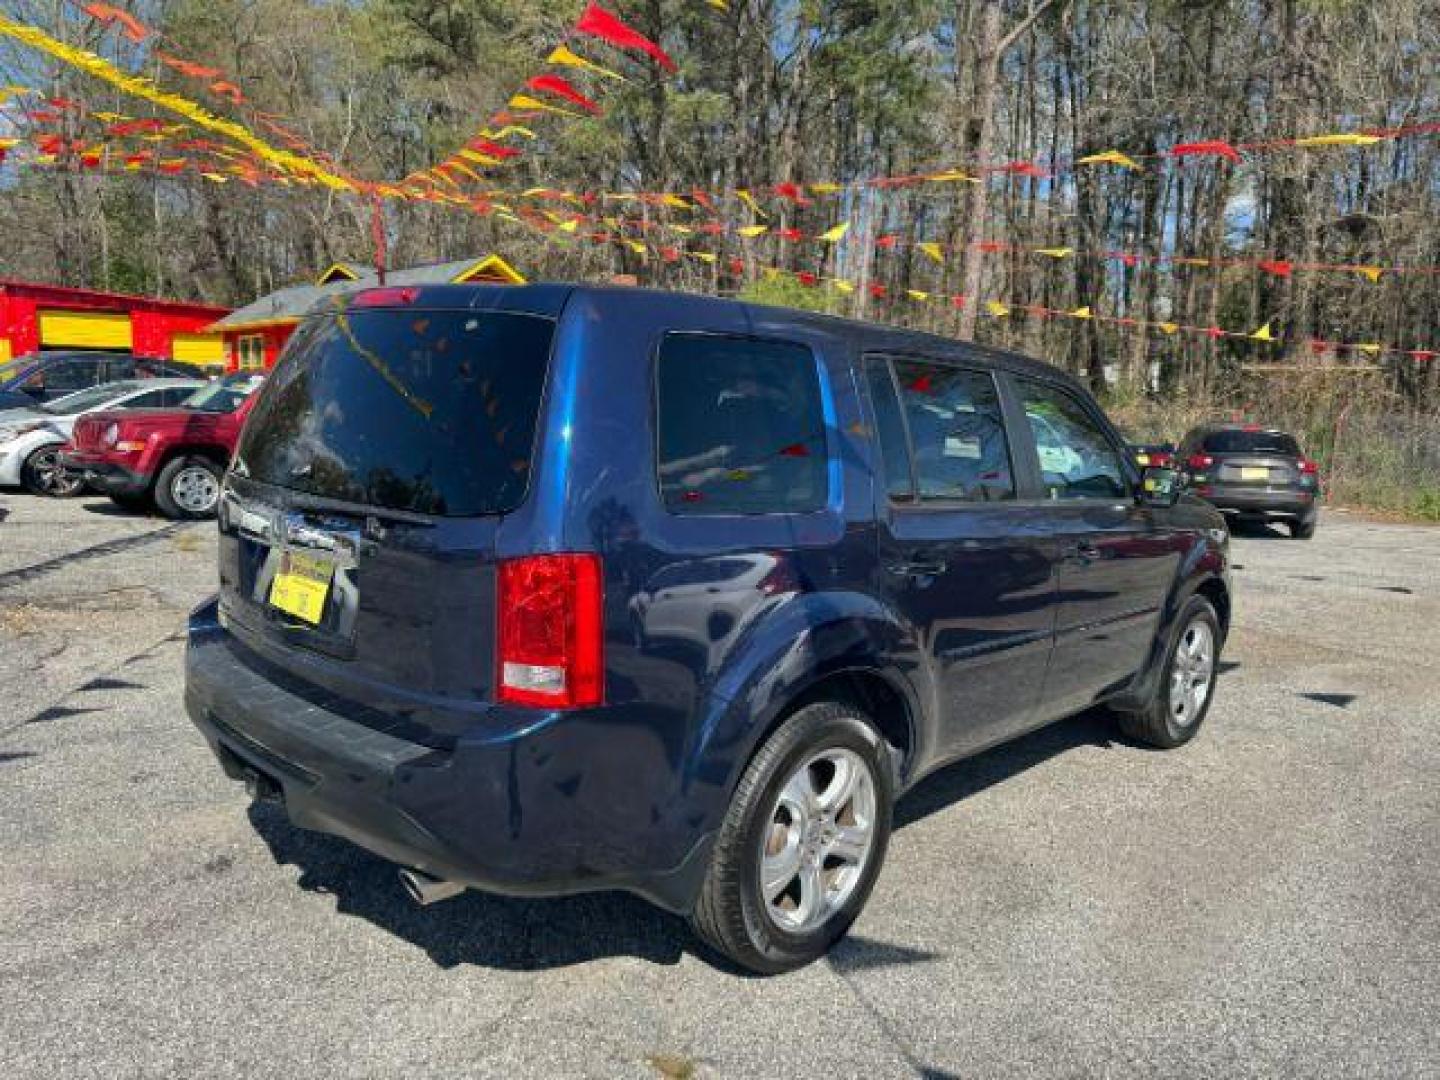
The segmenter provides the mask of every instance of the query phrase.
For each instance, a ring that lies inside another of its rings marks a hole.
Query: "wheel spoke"
[[[794,913],[795,922],[802,928],[807,928],[820,920],[825,913],[825,883],[819,864],[802,860],[798,870],[800,893],[799,903]]]
[[[798,770],[781,791],[779,801],[797,811],[802,824],[818,812],[818,801],[808,766]]]
[[[774,856],[767,856],[762,860],[761,873],[762,889],[767,903],[772,902],[793,882],[800,868],[801,858],[801,848],[792,831],[783,850]]]
[[[834,771],[829,782],[817,796],[819,808],[824,812],[833,816],[839,813],[847,804],[854,795],[861,771],[860,767],[848,757],[838,757],[833,759]]]
[[[870,839],[870,829],[868,825],[841,826],[826,848],[826,854],[839,859],[848,864],[860,865],[867,853]]]

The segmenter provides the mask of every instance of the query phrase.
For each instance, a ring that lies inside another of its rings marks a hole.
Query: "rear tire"
[[[1317,519],[1313,517],[1309,519],[1297,519],[1289,523],[1289,530],[1293,539],[1309,540],[1313,537],[1316,529]]]
[[[21,467],[21,481],[24,488],[32,494],[58,498],[69,498],[79,494],[86,487],[83,477],[61,468],[58,461],[61,443],[54,443],[39,447],[28,455]]]
[[[1223,638],[1216,610],[1204,596],[1196,595],[1191,597],[1182,611],[1169,645],[1165,663],[1151,699],[1142,709],[1116,712],[1120,727],[1127,736],[1141,743],[1163,749],[1178,748],[1194,738],[1205,718],[1213,698]]]
[[[820,702],[797,710],[758,750],[740,780],[719,833],[690,923],[705,942],[740,966],[759,973],[774,974],[799,968],[820,957],[844,934],[863,908],[882,866],[890,835],[894,789],[889,748],[864,715],[846,703]]]
[[[163,467],[157,479],[154,491],[155,503],[165,516],[179,520],[193,520],[214,517],[218,503],[222,471],[213,461],[198,455],[176,457]]]

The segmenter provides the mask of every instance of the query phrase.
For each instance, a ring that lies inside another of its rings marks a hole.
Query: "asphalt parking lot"
[[[904,802],[885,873],[853,936],[826,961],[781,979],[744,978],[711,965],[679,922],[623,895],[522,902],[472,894],[423,910],[406,901],[391,866],[339,841],[297,831],[224,778],[180,709],[182,617],[213,584],[213,526],[130,516],[95,498],[60,503],[0,492],[0,1077],[79,1076],[717,1076],[1438,1075],[1440,1053],[1440,529],[1377,524],[1331,513],[1309,543],[1262,531],[1235,538],[1236,622],[1215,707],[1198,742],[1168,755],[1118,742],[1105,716],[1082,716],[939,774]]]

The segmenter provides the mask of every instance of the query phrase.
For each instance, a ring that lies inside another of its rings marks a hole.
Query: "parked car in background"
[[[1123,440],[1080,384],[1038,361],[917,333],[711,298],[623,289],[537,285],[405,287],[361,291],[301,325],[251,408],[219,505],[219,595],[191,614],[185,704],[228,775],[283,806],[294,824],[343,836],[399,864],[403,886],[422,904],[474,887],[525,896],[626,888],[689,917],[703,940],[741,965],[768,973],[819,957],[859,914],[884,861],[895,798],[936,768],[1103,701],[1133,737],[1164,748],[1190,741],[1208,710],[1229,618],[1228,535],[1217,511],[1180,491],[1174,472],[1136,470]]]
[[[1252,424],[1215,424],[1195,428],[1183,438],[1178,452],[1182,469],[1193,492],[1230,516],[1248,520],[1284,523],[1294,538],[1307,539],[1313,536],[1318,519],[1320,488],[1317,464],[1303,455],[1296,439],[1289,433]]]
[[[60,466],[60,450],[69,440],[79,416],[104,409],[122,410],[173,407],[188,399],[206,383],[199,379],[154,378],[142,380],[125,380],[92,387],[26,410],[11,410],[0,414],[0,485],[20,485],[35,494],[65,497],[77,494],[84,488],[84,476]]]
[[[75,425],[71,446],[62,453],[60,465],[83,475],[87,484],[125,507],[140,508],[152,502],[169,518],[201,518],[214,515],[222,477],[262,376],[254,373],[237,373],[208,383],[176,408],[104,411],[84,415]]]
[[[14,359],[0,368],[0,411],[27,408],[97,385],[121,380],[165,377],[176,378],[194,378],[198,374],[193,367],[167,360],[139,357],[126,353],[90,351],[48,351]]]

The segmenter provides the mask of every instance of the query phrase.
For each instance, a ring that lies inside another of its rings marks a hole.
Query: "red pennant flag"
[[[82,167],[87,168],[98,168],[101,163],[101,155],[97,153],[86,153],[79,156],[79,161]]]
[[[664,261],[669,262],[674,262],[680,260],[680,252],[674,246],[664,246],[660,248],[660,253]]]
[[[1111,257],[1116,257],[1128,268],[1134,268],[1138,262],[1138,256],[1128,253],[1118,253]]]
[[[531,77],[525,85],[532,89],[552,94],[578,106],[593,114],[598,114],[602,111],[596,102],[579,91],[566,79],[558,75],[544,74]]]
[[[220,75],[219,69],[202,65],[163,53],[157,53],[158,58],[169,67],[185,75],[195,78],[213,79]]]
[[[1042,178],[1050,176],[1048,172],[1033,162],[1013,161],[1001,167],[999,171],[1013,175],[1025,177]]]
[[[42,154],[51,155],[58,155],[64,150],[64,140],[58,135],[51,134],[39,137],[35,140],[37,148]]]
[[[84,5],[83,10],[99,22],[107,24],[116,23],[120,25],[123,34],[133,42],[138,43],[142,42],[150,35],[151,31],[130,14],[110,5],[102,3],[89,3]]]
[[[619,18],[592,0],[574,27],[577,32],[592,35],[618,48],[642,51],[649,55],[667,70],[673,72],[677,70],[677,66],[671,57],[653,41],[627,25]]]
[[[892,249],[898,244],[899,237],[892,234],[887,234],[880,237],[875,241],[876,247],[886,250]]]
[[[690,196],[693,201],[709,210],[713,211],[714,207],[713,202],[708,193],[700,189],[692,189]]]
[[[725,231],[725,226],[722,222],[716,221],[712,221],[703,224],[698,228],[701,233],[714,236],[723,234]]]
[[[522,152],[516,148],[499,144],[483,138],[476,138],[467,143],[467,148],[492,157],[503,159],[508,159],[518,156]]]
[[[159,171],[168,174],[177,174],[185,169],[185,162],[181,161],[168,161],[166,162],[161,162],[158,166]]]
[[[1318,339],[1312,339],[1309,343],[1309,347],[1312,353],[1317,356],[1322,356],[1331,349],[1331,343]]]
[[[776,235],[783,239],[794,242],[798,242],[804,239],[803,233],[797,228],[792,227],[783,229],[777,230]]]
[[[1428,361],[1433,359],[1440,354],[1433,350],[1416,349],[1409,352],[1409,355],[1417,361]]]
[[[950,297],[951,305],[956,309],[962,309],[965,304],[965,296],[957,294]]]
[[[28,114],[28,117],[32,123],[39,124],[49,124],[58,123],[62,118],[61,114],[48,110],[37,110]]]
[[[1169,152],[1172,157],[1201,156],[1214,156],[1221,157],[1233,163],[1241,162],[1241,154],[1227,142],[1220,140],[1210,140],[1176,145]]]
[[[745,267],[744,261],[738,257],[730,258],[729,265],[729,269],[732,275],[738,276],[743,274]]]
[[[1203,332],[1213,340],[1218,339],[1224,336],[1225,332],[1217,326],[1211,326]]]
[[[78,103],[70,99],[62,97],[52,97],[47,99],[47,103],[55,109],[66,110],[73,110],[78,108]]]
[[[797,277],[801,284],[812,287],[818,284],[818,279],[817,275],[811,272],[798,272]]]
[[[887,295],[887,291],[884,285],[872,283],[869,287],[869,291],[872,297],[876,299],[884,299]]]
[[[802,191],[795,183],[785,182],[776,185],[774,190],[776,194],[799,205],[808,205],[811,201],[803,195]]]
[[[1294,268],[1293,262],[1278,260],[1261,260],[1256,264],[1261,270],[1279,278],[1289,278]]]
[[[218,80],[210,84],[211,91],[217,95],[226,98],[235,104],[242,104],[244,98],[239,88],[234,83],[223,80]]]

